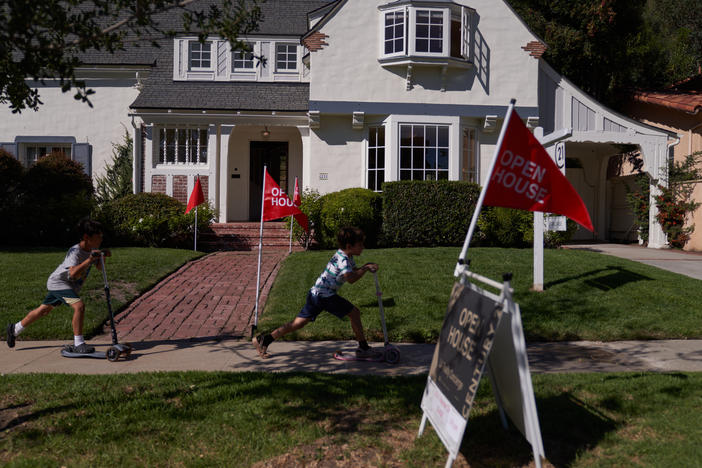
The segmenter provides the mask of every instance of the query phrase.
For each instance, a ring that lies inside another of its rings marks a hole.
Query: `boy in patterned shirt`
[[[103,231],[100,223],[86,218],[80,221],[78,225],[78,233],[81,241],[69,249],[63,261],[49,277],[47,281],[48,294],[41,305],[27,314],[25,318],[15,324],[8,324],[6,330],[7,343],[10,348],[14,347],[16,338],[26,327],[48,314],[56,307],[65,304],[69,305],[73,310],[72,326],[74,334],[74,345],[68,347],[69,351],[81,354],[91,354],[95,351],[94,347],[86,345],[83,336],[83,327],[85,306],[79,294],[92,265],[95,264],[97,268],[101,268],[99,261],[101,252],[107,257],[111,255],[109,250],[98,251],[103,239]]]
[[[254,346],[262,358],[268,358],[267,348],[274,340],[303,327],[315,319],[324,310],[342,319],[347,316],[350,318],[352,329],[359,343],[359,347],[356,351],[356,356],[360,358],[370,358],[377,357],[379,353],[370,348],[365,338],[360,317],[360,310],[347,300],[336,293],[345,282],[354,283],[362,277],[368,271],[374,272],[378,271],[378,264],[368,263],[359,268],[355,264],[352,256],[361,254],[364,248],[365,234],[357,227],[346,227],[341,229],[337,235],[337,239],[339,248],[329,262],[324,270],[308,293],[306,303],[295,319],[278,328],[269,334],[261,335],[252,339]]]

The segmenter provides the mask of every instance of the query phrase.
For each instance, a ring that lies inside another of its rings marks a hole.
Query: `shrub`
[[[24,175],[24,169],[20,162],[12,155],[4,150],[0,149],[0,219],[7,220],[13,220],[17,219],[18,198],[19,196],[18,188]],[[16,223],[9,223],[9,226],[5,226],[0,232],[0,243],[6,243],[11,242],[14,235],[14,231],[13,227]]]
[[[90,177],[84,173],[82,165],[69,159],[61,152],[56,152],[39,159],[26,173],[18,190],[18,204],[13,227],[15,231],[12,242],[22,244],[65,245],[76,241],[76,234],[73,229],[80,219],[90,215],[93,205],[93,187]]]
[[[389,246],[405,247],[410,246],[443,246],[462,245],[469,227],[472,214],[481,189],[477,184],[457,181],[401,181],[385,183],[383,187],[382,204],[382,215],[383,243]]]
[[[294,224],[293,231],[294,238],[303,246],[307,248],[310,244],[314,235],[314,231],[316,226],[320,225],[321,213],[321,196],[317,190],[306,189],[300,193],[301,203],[299,208],[303,213],[307,215],[309,224],[310,232],[305,232],[296,221]],[[290,216],[286,220],[286,225],[289,230],[290,224]]]
[[[534,219],[532,212],[501,207],[483,207],[478,222],[480,230],[480,237],[479,242],[483,245],[489,246],[523,248],[533,246],[534,234]],[[554,231],[544,230],[544,248],[556,248],[570,240],[578,228],[578,224],[567,218],[565,231]]]
[[[128,245],[158,247],[174,247],[187,248],[191,246],[193,241],[193,230],[195,211],[185,214],[185,205],[176,199],[163,194],[155,193],[141,193],[129,195],[104,203],[98,212],[97,218],[104,226],[106,236],[111,245]],[[205,202],[198,207],[198,230],[201,231],[207,228],[216,217],[216,212]]]
[[[336,237],[339,230],[345,226],[355,226],[363,230],[366,236],[366,247],[376,247],[380,231],[381,215],[381,195],[370,190],[361,188],[350,188],[324,195],[318,202],[322,205],[319,214],[319,219],[315,226],[315,238],[322,248],[335,248],[337,244]]]
[[[113,144],[113,154],[111,163],[106,167],[104,176],[96,178],[96,183],[95,198],[97,203],[101,204],[105,202],[131,194],[133,190],[132,185],[132,157],[133,141],[129,134],[125,132],[124,143],[120,144]]]

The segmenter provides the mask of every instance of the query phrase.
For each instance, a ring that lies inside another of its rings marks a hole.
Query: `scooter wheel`
[[[114,362],[118,360],[119,358],[120,353],[118,349],[114,347],[112,347],[107,350],[106,356],[107,358],[110,362]]]
[[[393,347],[394,348],[389,348],[385,350],[385,361],[391,364],[395,364],[399,362],[400,358],[400,353],[398,349]]]

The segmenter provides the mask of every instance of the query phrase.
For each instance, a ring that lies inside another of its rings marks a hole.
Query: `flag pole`
[[[257,327],[259,311],[259,303],[260,283],[261,269],[262,247],[263,224],[265,197],[265,187],[267,167],[264,165],[262,197],[261,206],[261,216],[259,238],[259,246],[258,259],[256,288],[255,311],[254,323],[252,326],[251,333],[253,339],[254,338]]]
[[[504,138],[512,112],[515,106],[516,99],[512,98],[506,112],[506,116],[499,135],[493,158],[490,165],[485,182],[479,196],[463,246],[455,269],[454,276],[459,276],[465,267],[465,260],[469,246],[470,241],[474,232],[487,190]]]
[[[197,221],[198,217],[198,206],[195,207],[195,215],[194,236],[194,251],[197,251],[197,235],[198,225]],[[195,184],[199,179],[199,174],[196,174]]]
[[[292,239],[293,231],[294,217],[292,214],[290,217],[290,228],[289,247],[289,253],[293,252],[292,251]]]

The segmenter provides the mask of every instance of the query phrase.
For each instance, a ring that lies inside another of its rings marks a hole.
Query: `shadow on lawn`
[[[593,448],[610,432],[617,428],[617,423],[569,393],[545,398],[537,398],[538,413],[545,453],[548,460],[553,466],[560,467],[571,466],[578,454]],[[497,409],[469,420],[461,451],[471,467],[520,466],[528,466],[533,459],[532,446],[510,422],[510,427],[506,432],[502,427]]]
[[[592,287],[606,291],[618,288],[632,282],[653,280],[653,278],[633,272],[620,266],[607,266],[609,267],[589,271],[579,275],[562,278],[558,280],[544,284],[545,289],[551,288],[557,285],[577,280],[583,280],[584,283]],[[606,275],[602,275],[602,273],[610,273]]]

